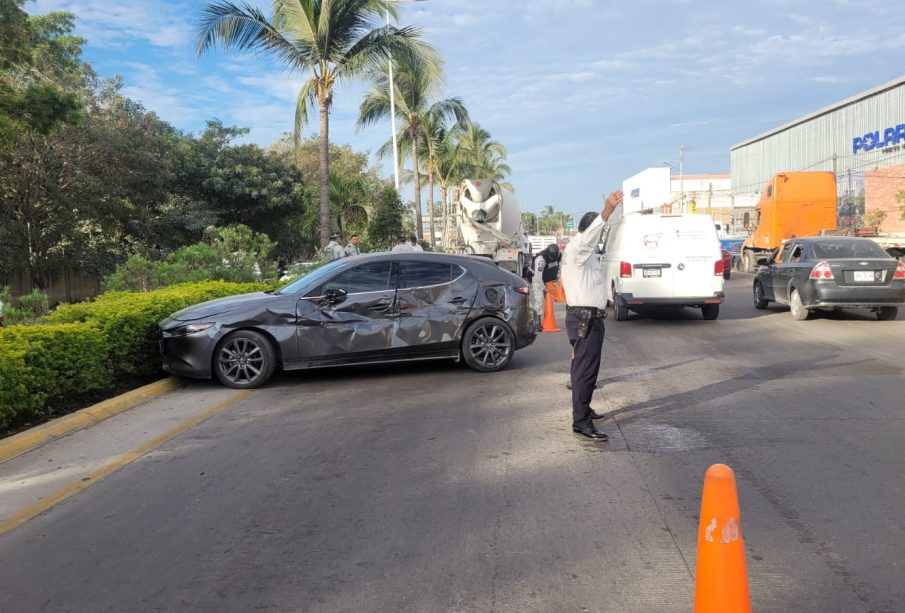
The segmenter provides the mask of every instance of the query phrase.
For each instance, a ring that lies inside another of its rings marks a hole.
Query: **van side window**
[[[773,186],[771,185],[770,184],[767,188],[767,197],[772,197],[773,193]]]

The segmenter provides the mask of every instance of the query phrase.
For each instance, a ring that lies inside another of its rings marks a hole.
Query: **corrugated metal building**
[[[888,214],[880,230],[891,232],[905,231],[905,222],[899,220],[901,203],[896,200],[896,194],[905,189],[905,75],[735,145],[731,149],[731,171],[733,196],[748,196],[759,193],[773,175],[783,172],[814,170],[834,170],[837,175],[840,226],[863,226],[865,213],[881,210]]]

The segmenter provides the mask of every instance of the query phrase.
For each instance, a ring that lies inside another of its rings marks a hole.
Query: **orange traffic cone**
[[[732,469],[723,464],[713,464],[706,472],[704,481],[698,540],[694,613],[747,613],[751,611],[738,500],[735,479]]]
[[[562,330],[557,327],[555,319],[553,300],[552,296],[552,292],[548,291],[545,294],[545,306],[541,331],[544,332],[558,332]]]
[[[547,289],[553,295],[553,299],[558,302],[565,303],[566,299],[563,288],[562,289],[561,281],[555,280],[546,284]]]

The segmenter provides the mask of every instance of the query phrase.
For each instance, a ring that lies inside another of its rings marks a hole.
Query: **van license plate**
[[[643,268],[643,278],[657,278],[662,277],[662,270],[659,268]]]
[[[854,282],[875,282],[875,271],[854,271]]]

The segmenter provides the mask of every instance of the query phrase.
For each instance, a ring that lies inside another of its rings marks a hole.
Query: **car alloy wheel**
[[[258,387],[264,384],[271,376],[275,367],[275,359],[273,350],[269,341],[261,334],[251,331],[239,331],[227,336],[218,346],[215,357],[215,375],[225,386],[242,389],[249,389]]]
[[[801,300],[800,295],[797,289],[792,289],[790,295],[790,301],[791,313],[794,320],[799,321],[807,320],[810,314],[809,310],[805,308]]]
[[[473,369],[483,372],[492,372],[500,370],[507,365],[512,358],[515,347],[514,335],[506,324],[496,319],[488,317],[477,320],[467,329],[463,342],[463,354],[467,364]]]

